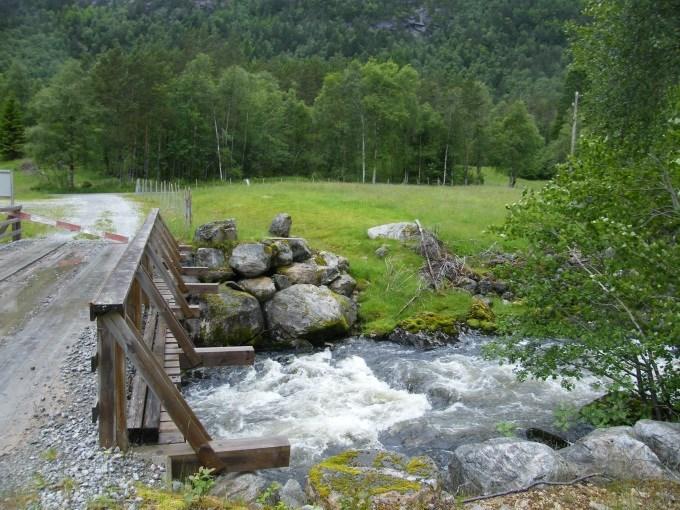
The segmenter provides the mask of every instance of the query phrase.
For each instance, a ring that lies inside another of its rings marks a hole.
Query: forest
[[[58,188],[73,188],[78,169],[90,168],[127,181],[135,177],[192,181],[290,175],[364,182],[471,184],[483,182],[482,166],[493,165],[505,170],[512,186],[517,177],[544,178],[552,176],[555,163],[564,162],[569,151],[572,97],[582,81],[578,72],[568,72],[567,26],[579,18],[580,4],[563,0],[474,2],[470,0],[434,2],[358,1],[246,2],[175,0],[171,2],[33,0],[4,2],[0,8],[0,107],[0,144],[6,160],[29,155]]]

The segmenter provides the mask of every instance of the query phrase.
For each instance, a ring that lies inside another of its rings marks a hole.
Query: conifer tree
[[[10,97],[5,104],[2,116],[0,120],[0,151],[5,158],[10,160],[20,158],[23,154],[23,147],[25,140],[25,133],[18,102],[14,97]]]

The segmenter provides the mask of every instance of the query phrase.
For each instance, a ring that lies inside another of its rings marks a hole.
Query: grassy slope
[[[314,249],[333,251],[350,259],[352,275],[366,286],[360,300],[360,312],[366,332],[385,332],[391,330],[398,321],[419,311],[431,311],[458,314],[467,311],[471,297],[466,293],[454,291],[426,292],[403,313],[397,313],[414,295],[418,286],[417,272],[423,260],[412,251],[391,242],[391,255],[385,261],[375,257],[374,252],[384,241],[367,239],[366,228],[384,223],[419,219],[425,228],[435,228],[446,245],[459,255],[473,255],[501,240],[487,231],[487,226],[501,224],[505,216],[505,205],[520,198],[524,182],[518,190],[495,184],[465,187],[450,187],[291,182],[263,184],[220,186],[195,190],[193,199],[194,226],[216,219],[237,218],[240,240],[255,240],[266,236],[269,223],[276,213],[284,211],[293,216],[293,235],[305,237]],[[185,228],[180,220],[164,213],[177,237],[190,241],[191,231]],[[504,177],[488,172],[487,182],[506,182]]]

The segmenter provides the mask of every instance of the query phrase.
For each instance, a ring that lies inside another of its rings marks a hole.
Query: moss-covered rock
[[[258,300],[249,294],[222,285],[218,294],[209,294],[205,296],[206,306],[205,317],[201,320],[200,337],[201,342],[205,345],[227,346],[240,345],[252,345],[259,341],[264,330],[264,319]]]
[[[451,336],[457,336],[458,329],[455,317],[443,314],[438,314],[431,312],[423,312],[403,320],[397,326],[410,333],[427,332],[436,332],[440,331]]]
[[[486,302],[481,299],[473,298],[471,306],[465,321],[466,324],[469,328],[479,330],[485,333],[493,333],[497,330],[496,319],[495,315],[490,306]]]
[[[308,496],[318,505],[329,510],[337,510],[345,508],[372,508],[408,509],[425,507],[438,499],[440,490],[440,482],[437,468],[433,461],[427,457],[408,458],[400,454],[378,450],[350,450],[329,458],[314,466],[309,473],[307,487]]]

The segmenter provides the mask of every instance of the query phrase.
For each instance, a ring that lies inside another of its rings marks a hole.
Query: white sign
[[[8,170],[0,170],[0,198],[9,198],[12,206],[14,204],[13,181],[13,176],[12,171]]]

